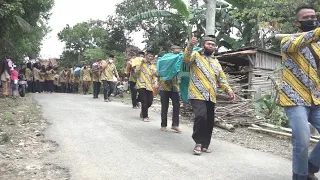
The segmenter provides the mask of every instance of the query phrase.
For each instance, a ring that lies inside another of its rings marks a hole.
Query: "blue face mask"
[[[311,31],[317,28],[318,26],[319,28],[319,22],[316,20],[308,20],[304,21],[299,21],[300,25],[299,29],[300,28],[303,32]]]

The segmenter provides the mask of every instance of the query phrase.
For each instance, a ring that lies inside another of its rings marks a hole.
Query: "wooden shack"
[[[276,79],[279,79],[279,73],[275,70],[279,70],[281,66],[281,57],[280,53],[253,47],[249,47],[232,51],[228,51],[215,54],[216,57],[224,68],[226,73],[234,75],[242,74],[247,76],[246,80],[248,85],[243,91],[247,91],[250,96],[248,98],[256,99],[267,93],[271,93],[274,92],[274,85],[269,78],[269,76]]]

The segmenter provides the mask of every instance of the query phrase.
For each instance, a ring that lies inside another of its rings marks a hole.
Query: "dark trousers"
[[[41,82],[40,83],[39,92],[44,92],[45,85],[45,81]]]
[[[33,92],[35,93],[36,92],[40,92],[40,82],[41,81],[37,80],[35,82],[34,80],[33,87]]]
[[[180,103],[179,92],[167,91],[160,91],[161,101],[161,127],[167,127],[167,119],[169,104],[169,99],[173,100],[172,101],[173,109],[172,123],[172,126],[179,126],[179,121]]]
[[[195,115],[195,119],[193,129],[193,133],[192,137],[196,143],[197,144],[201,144],[203,149],[204,148],[208,148],[210,144],[214,125],[214,114],[215,104],[212,102],[201,100],[191,100],[190,103],[191,101],[192,108]]]
[[[70,83],[67,83],[67,93],[72,93],[72,88],[73,90],[72,85],[74,84]]]
[[[139,102],[139,98],[137,98],[138,91],[135,86],[136,86],[136,82],[129,81],[131,82],[129,82],[131,94],[132,103],[133,107],[135,107],[139,104],[136,104]]]
[[[93,92],[93,96],[94,98],[98,98],[100,92],[101,84],[102,83],[94,81],[93,84],[93,89],[94,87]]]
[[[56,92],[60,93],[61,91],[61,86],[55,85],[54,86],[55,92]]]
[[[90,86],[90,81],[83,81],[83,85],[82,83],[83,87],[83,93],[86,95],[88,93]]]
[[[48,80],[47,82],[46,80],[47,90],[49,92],[53,92],[54,90],[54,81],[52,80]]]
[[[65,82],[61,82],[61,86],[60,87],[61,93],[66,93],[67,85]]]
[[[151,91],[149,91],[143,88],[138,90],[141,102],[141,108],[142,118],[148,118],[148,111],[149,107],[151,107],[153,100],[153,92]]]
[[[72,86],[73,90],[74,93],[78,93],[79,91],[79,84],[80,83],[76,82],[74,83],[73,84],[73,88]]]
[[[114,83],[112,81],[108,81],[104,80],[102,81],[103,83],[104,93],[104,97],[105,101],[106,99],[110,99],[109,98],[112,93],[114,89]]]
[[[46,92],[50,91],[49,90],[49,81],[47,79],[44,83],[44,89],[42,89]]]
[[[27,81],[28,86],[27,91],[27,92],[32,93],[33,91],[33,81]]]

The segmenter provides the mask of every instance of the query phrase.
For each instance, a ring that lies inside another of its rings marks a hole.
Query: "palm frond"
[[[30,24],[22,18],[21,17],[16,15],[15,17],[19,25],[22,29],[23,31],[27,32],[31,32],[32,30],[32,28]]]
[[[166,10],[159,10],[153,9],[155,10],[152,10],[138,14],[128,20],[129,21],[139,21],[146,20],[151,18],[160,17],[171,17],[178,16],[178,15]]]
[[[180,14],[187,19],[188,18],[189,18],[190,11],[189,10],[187,4],[183,1],[185,0],[171,0],[170,3],[171,7],[177,10],[179,13]]]

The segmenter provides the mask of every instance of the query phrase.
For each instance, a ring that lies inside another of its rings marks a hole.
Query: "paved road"
[[[43,106],[44,117],[53,124],[46,132],[47,137],[58,142],[60,146],[57,152],[50,156],[48,160],[69,168],[73,180],[126,180],[130,179],[139,180],[213,180],[291,180],[291,164],[288,160],[272,155],[254,150],[248,149],[223,141],[213,140],[211,147],[214,152],[210,154],[204,154],[199,157],[191,154],[195,143],[191,140],[192,127],[182,125],[183,133],[163,132],[159,131],[160,117],[158,113],[150,113],[151,123],[142,122],[138,117],[140,110],[133,109],[129,106],[118,102],[103,103],[101,99],[95,100],[90,96],[63,94],[37,94],[33,97]]]

